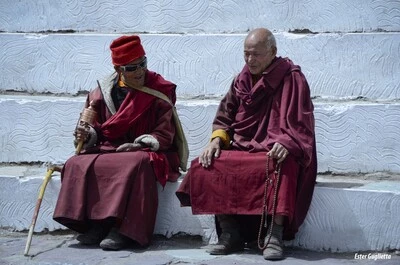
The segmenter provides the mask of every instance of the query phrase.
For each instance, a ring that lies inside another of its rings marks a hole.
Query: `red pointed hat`
[[[111,43],[110,47],[111,51],[112,63],[116,66],[126,65],[134,60],[139,58],[145,55],[145,52],[141,43],[139,36],[135,35],[129,36],[122,36],[116,39]]]

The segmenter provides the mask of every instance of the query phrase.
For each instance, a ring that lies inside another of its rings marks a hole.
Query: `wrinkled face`
[[[253,38],[249,38],[245,40],[244,49],[244,59],[248,67],[251,74],[254,75],[258,75],[264,72],[265,69],[269,66],[276,55],[276,48],[271,48],[269,49],[265,43],[258,41]]]
[[[127,65],[116,67],[116,69],[121,75],[121,79],[125,82],[131,84],[131,85],[139,87],[144,85],[145,77],[145,73],[147,69],[147,59],[144,55],[143,57],[137,59],[131,62]]]

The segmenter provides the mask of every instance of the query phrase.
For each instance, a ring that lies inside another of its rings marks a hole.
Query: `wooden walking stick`
[[[54,171],[61,172],[61,167],[59,166],[49,166],[47,170],[47,172],[40,188],[39,193],[38,200],[37,200],[31,225],[30,226],[27,241],[25,248],[24,255],[27,256],[28,254],[32,239],[32,234],[33,236],[34,229],[38,215],[41,204],[44,194],[47,185]]]
[[[24,255],[27,256],[29,251],[35,226],[41,204],[44,194],[47,185],[50,180],[53,173],[55,171],[61,172],[62,166],[50,166],[47,168],[47,172],[40,188],[39,195],[34,212],[33,218],[29,230],[27,241],[25,248]],[[77,131],[78,126],[84,127],[88,128],[89,126],[93,126],[97,115],[96,111],[94,109],[95,104],[92,100],[87,108],[85,108],[81,114],[79,119],[75,130]],[[76,135],[77,145],[75,152],[76,155],[78,155],[83,147],[84,141],[81,134],[77,133]]]

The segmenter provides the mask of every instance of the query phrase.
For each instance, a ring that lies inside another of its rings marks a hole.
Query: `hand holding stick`
[[[84,143],[87,139],[89,130],[89,126],[94,126],[97,114],[94,108],[95,105],[93,101],[91,101],[89,107],[85,108],[81,114],[77,125],[74,133],[76,138],[77,144],[75,154],[78,155],[82,149]]]

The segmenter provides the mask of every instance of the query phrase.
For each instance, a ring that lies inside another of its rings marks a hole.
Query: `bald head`
[[[275,57],[277,53],[276,43],[275,38],[271,31],[267,29],[263,28],[258,28],[249,32],[245,39],[244,46],[244,58],[247,65],[252,75],[259,75],[263,73],[267,67],[271,64]]]
[[[274,36],[272,32],[265,28],[258,28],[249,32],[245,40],[245,44],[247,42],[252,43],[252,45],[263,45],[269,49],[276,48],[276,41]]]

